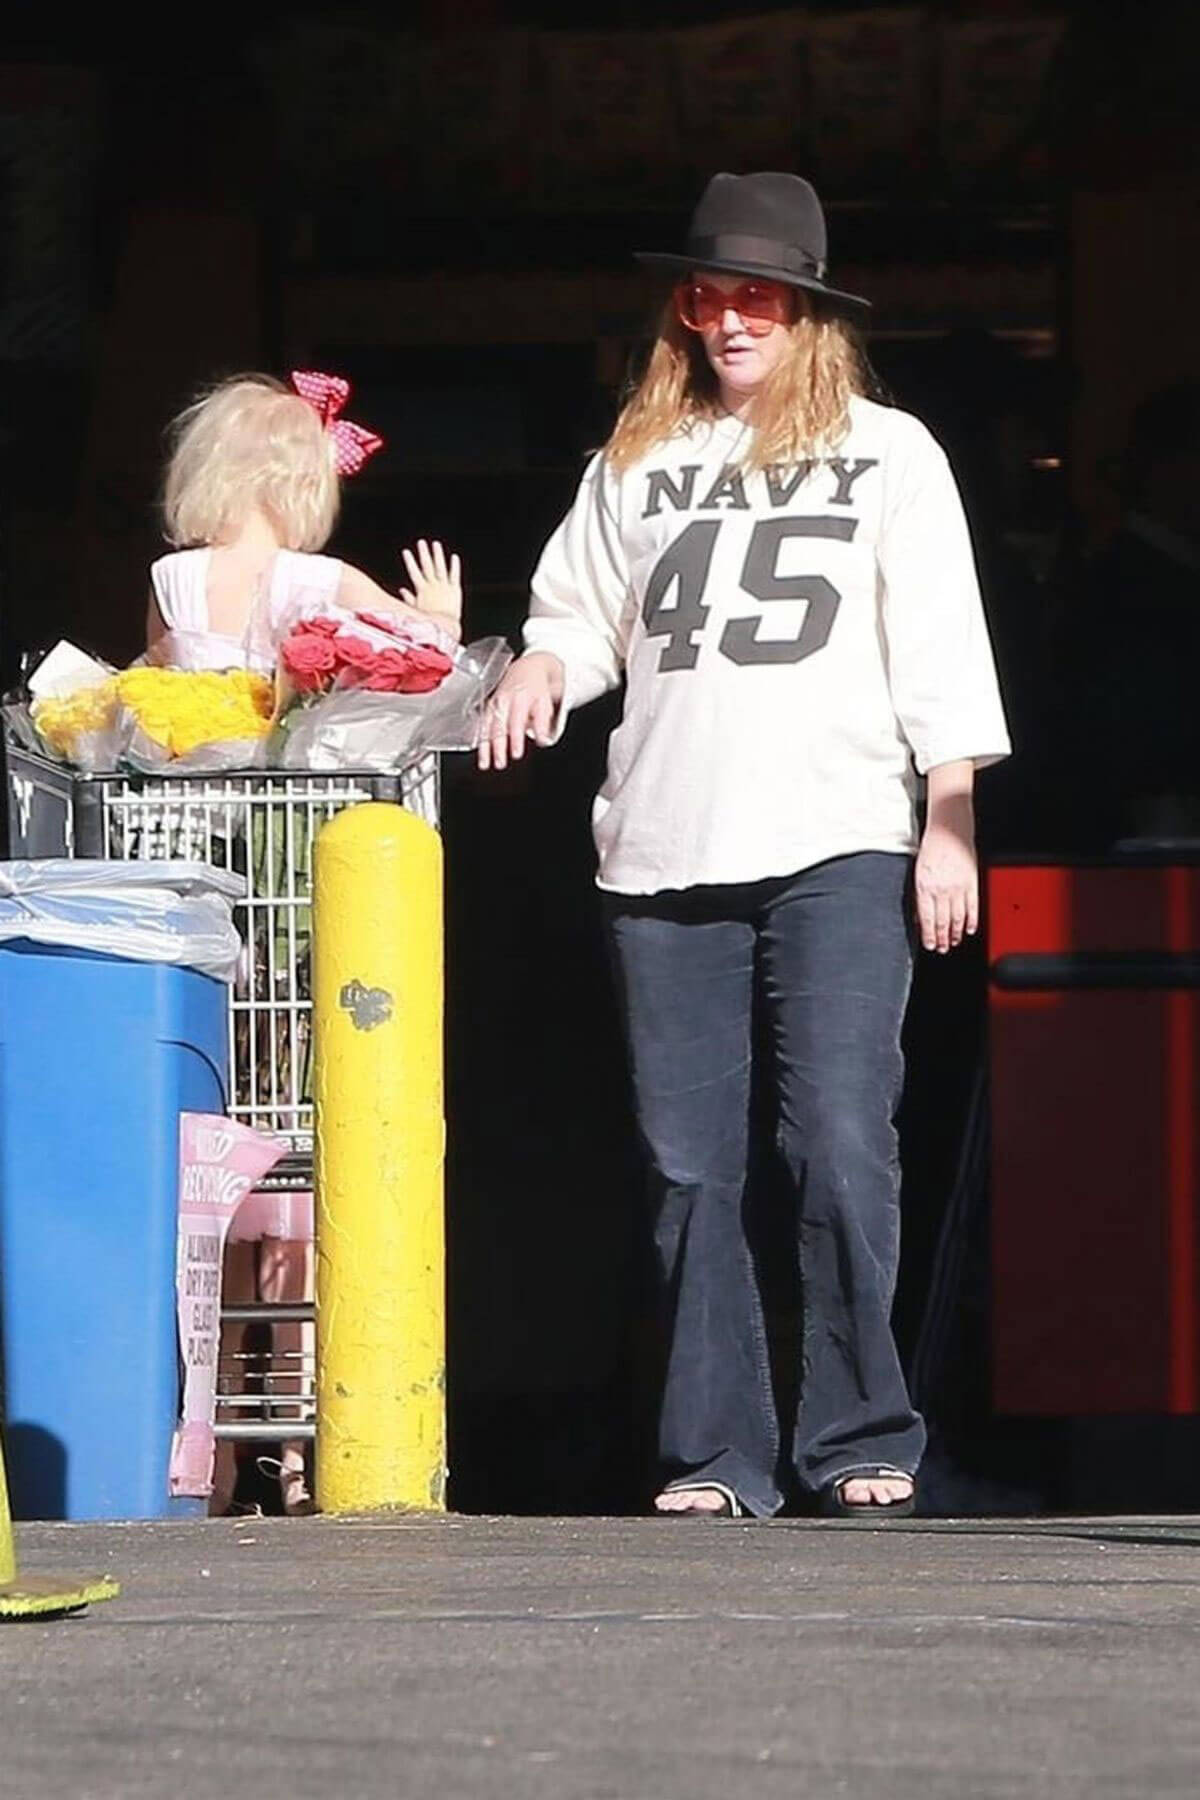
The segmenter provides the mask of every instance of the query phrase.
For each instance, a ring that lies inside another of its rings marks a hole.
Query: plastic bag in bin
[[[231,904],[246,893],[243,876],[193,861],[45,860],[0,862],[0,943],[19,940],[189,968],[232,984],[241,952],[241,939],[232,919]]]

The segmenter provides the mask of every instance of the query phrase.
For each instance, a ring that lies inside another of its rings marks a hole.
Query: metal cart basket
[[[233,909],[244,947],[230,1002],[230,1114],[246,1124],[286,1137],[290,1152],[262,1186],[302,1192],[312,1187],[311,891],[313,842],[322,824],[345,807],[368,799],[398,802],[436,827],[439,815],[438,755],[429,753],[396,775],[256,771],[158,775],[81,775],[10,742],[6,746],[8,855],[15,858],[65,857],[152,860],[185,858],[236,871],[247,879],[246,897]],[[234,1362],[255,1365],[253,1370],[223,1366],[218,1384],[217,1436],[251,1439],[302,1438],[313,1434],[315,1372],[311,1347],[266,1358],[257,1350],[234,1352]],[[312,1303],[228,1307],[225,1321],[240,1324],[312,1321]]]

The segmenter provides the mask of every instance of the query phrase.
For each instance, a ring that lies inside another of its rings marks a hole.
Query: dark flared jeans
[[[783,1465],[761,1299],[745,1220],[756,1019],[766,1035],[780,1151],[793,1194],[805,1330],[790,1462],[801,1487],[814,1494],[848,1471],[884,1464],[914,1473],[924,1448],[924,1426],[910,1403],[889,1323],[899,1252],[899,1164],[894,1118],[903,1078],[900,1032],[911,979],[910,857],[866,851],[826,861],[795,876],[636,897],[606,894],[605,908],[627,1028],[637,1117],[651,1172],[656,1247],[667,1351],[659,1424],[660,1479],[709,1478],[732,1487],[747,1510],[763,1517],[780,1508]]]

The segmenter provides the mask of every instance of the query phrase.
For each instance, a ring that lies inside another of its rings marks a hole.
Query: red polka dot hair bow
[[[350,384],[344,378],[315,371],[292,371],[290,378],[295,391],[318,412],[325,428],[334,441],[336,470],[341,477],[358,473],[372,454],[383,446],[384,441],[380,436],[340,416],[350,395]]]

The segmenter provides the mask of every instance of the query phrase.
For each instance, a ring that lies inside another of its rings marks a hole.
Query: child
[[[412,586],[394,598],[353,565],[319,554],[331,534],[338,510],[340,476],[357,472],[383,440],[340,416],[350,389],[342,378],[297,371],[291,388],[265,375],[234,376],[220,383],[175,419],[164,496],[166,534],[177,549],[152,564],[147,636],[149,659],[201,667],[257,666],[272,669],[277,628],[294,600],[304,596],[356,610],[394,611],[431,620],[457,641],[461,632],[460,559],[421,539],[416,553],[402,552]]]
[[[146,650],[151,661],[197,669],[250,666],[271,672],[281,628],[295,601],[315,600],[357,611],[393,612],[429,621],[457,642],[461,634],[461,561],[436,542],[401,552],[412,585],[393,597],[352,564],[320,554],[337,518],[340,478],[358,471],[383,440],[340,416],[350,389],[342,378],[296,371],[290,388],[268,375],[242,375],[221,382],[174,421],[164,497],[166,536],[177,548],[152,564]],[[264,1301],[298,1300],[312,1294],[311,1244],[265,1237],[257,1247],[257,1275],[242,1269]],[[311,1511],[303,1443],[284,1442],[278,1465],[263,1457],[259,1465],[278,1468],[283,1509],[290,1513]],[[311,1354],[311,1327],[275,1326],[275,1354]],[[292,1391],[295,1383],[285,1380],[275,1391]],[[230,1272],[237,1283],[236,1249]]]

